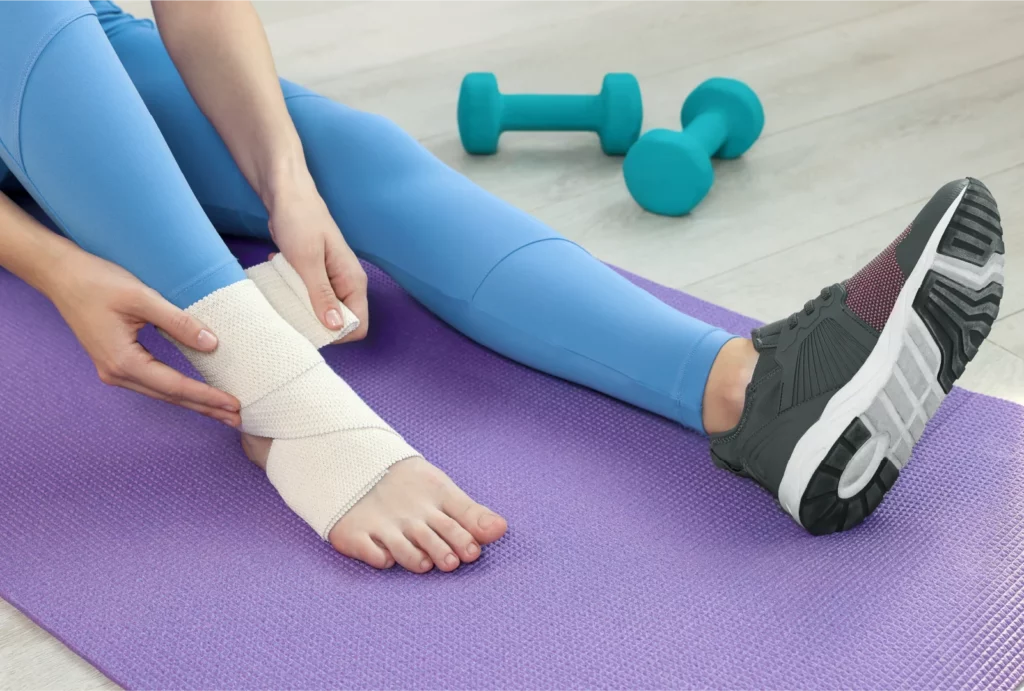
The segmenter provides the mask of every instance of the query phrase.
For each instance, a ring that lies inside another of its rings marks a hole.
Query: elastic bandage
[[[360,326],[359,319],[342,303],[338,303],[343,319],[343,328],[339,331],[333,331],[325,327],[316,316],[306,288],[300,276],[285,258],[282,253],[278,253],[269,261],[254,266],[246,270],[246,274],[257,286],[277,312],[295,329],[304,336],[318,349],[343,338]]]
[[[215,333],[219,343],[214,353],[204,353],[176,344],[210,385],[234,395],[241,403],[242,429],[247,433],[273,439],[267,463],[267,475],[286,503],[325,540],[336,522],[385,475],[389,467],[400,460],[419,455],[330,368],[305,334],[301,334],[280,315],[252,280],[244,280],[216,291],[185,310]],[[336,340],[338,334],[323,328]]]

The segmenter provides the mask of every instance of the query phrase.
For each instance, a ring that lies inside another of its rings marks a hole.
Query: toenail
[[[470,555],[474,555],[478,553],[479,547],[474,543],[470,543],[466,549],[467,553]]]
[[[421,561],[420,568],[424,570],[426,570],[430,568],[432,564],[430,560],[429,559],[425,559]]]
[[[445,566],[453,568],[458,565],[458,561],[457,557],[453,554],[448,554],[444,559]]]
[[[485,514],[479,518],[478,523],[481,528],[486,530],[487,529],[494,525],[496,518],[493,514]]]

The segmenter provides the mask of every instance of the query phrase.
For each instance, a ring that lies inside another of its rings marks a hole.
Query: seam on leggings
[[[582,250],[589,255],[590,253],[576,243],[563,237],[550,237],[548,238],[543,238],[529,242],[514,249],[500,259],[490,268],[474,290],[472,295],[469,299],[469,303],[474,302],[479,291],[492,273],[505,261],[517,252],[533,245],[551,241],[565,242]]]
[[[654,388],[642,381],[602,362],[560,343],[556,343],[549,339],[523,329],[518,324],[511,322],[480,309],[471,304],[466,303],[467,309],[483,315],[488,318],[500,322],[520,334],[527,335],[549,347],[559,349],[617,375],[631,382],[639,388],[660,396],[670,395],[675,407],[681,410],[682,406],[674,399],[674,392],[670,394]],[[681,419],[675,418],[676,422],[682,423]]]
[[[41,56],[56,37],[73,22],[88,16],[96,16],[95,11],[90,5],[87,9],[81,9],[60,20],[54,28],[40,39],[33,50],[27,66],[24,70],[19,84],[13,106],[13,121],[16,127],[15,138],[18,149],[18,159],[23,171],[25,166],[22,154],[21,139],[21,131],[22,103],[28,82]]]
[[[197,276],[191,279],[186,283],[178,286],[166,296],[167,300],[172,302],[180,294],[193,287],[200,282],[234,262],[238,262],[236,258],[232,257],[208,269]]]
[[[677,371],[676,380],[673,387],[671,397],[680,415],[684,409],[681,400],[682,393],[681,390],[684,375],[694,356],[704,342],[713,335],[719,332],[728,333],[718,327],[714,327],[703,335],[690,349]],[[703,410],[703,392],[702,392],[700,408],[699,412],[702,414]],[[703,422],[701,418],[701,433],[707,433],[703,429]],[[707,382],[704,383],[706,388]]]
[[[332,100],[320,94],[314,93],[297,93],[284,97],[285,102],[296,99],[301,98],[316,98],[329,101]]]

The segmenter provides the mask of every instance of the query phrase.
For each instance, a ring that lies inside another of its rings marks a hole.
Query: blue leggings
[[[441,319],[476,341],[524,364],[587,386],[702,431],[701,399],[712,363],[730,335],[673,309],[623,278],[542,223],[498,199],[445,165],[389,120],[343,106],[283,79],[281,85],[317,186],[354,252],[381,268]],[[181,80],[151,22],[135,19],[107,2],[0,2],[0,159],[65,234],[88,251],[122,266],[181,308],[245,276],[218,233],[268,238],[267,212]]]

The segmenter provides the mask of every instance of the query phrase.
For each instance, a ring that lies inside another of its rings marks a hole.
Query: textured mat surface
[[[122,685],[134,688],[570,689],[585,688],[1012,688],[1024,675],[1024,408],[956,389],[945,403],[884,506],[861,527],[847,534],[813,539],[790,521],[754,486],[712,467],[704,439],[664,420],[508,362],[470,343],[426,313],[379,273],[371,274],[372,337],[365,344],[331,349],[327,359],[388,420],[468,491],[510,518],[511,533],[475,564],[452,575],[373,571],[336,555],[285,508],[261,473],[244,458],[231,431],[187,412],[102,385],[54,308],[28,287],[0,271],[0,593]],[[752,321],[679,293],[638,281],[680,309],[741,333]],[[145,341],[167,361],[187,366],[174,349],[151,333]],[[266,251],[240,244],[251,259],[261,260]]]

